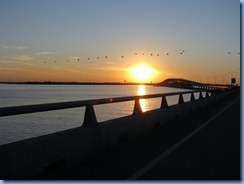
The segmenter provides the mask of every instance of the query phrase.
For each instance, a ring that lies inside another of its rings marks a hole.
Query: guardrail
[[[206,94],[206,97],[211,96],[216,94],[218,92],[215,90],[208,90],[204,91],[201,90],[197,91],[188,91],[168,93],[154,94],[137,96],[117,97],[113,98],[97,99],[92,100],[74,101],[66,102],[52,103],[32,105],[17,106],[9,107],[4,107],[0,108],[0,117],[24,114],[35,113],[39,112],[48,111],[58,110],[72,108],[82,107],[86,107],[83,126],[93,126],[97,125],[97,121],[95,113],[93,106],[96,105],[114,103],[129,101],[135,101],[133,114],[139,114],[143,113],[139,102],[140,99],[158,98],[161,97],[162,99],[160,108],[164,108],[168,107],[168,103],[167,102],[166,97],[179,95],[179,103],[184,103],[183,95],[186,94],[191,94],[191,101],[195,100],[194,93],[199,93],[199,99],[203,98],[203,92],[207,93]]]
[[[8,107],[0,108],[0,117],[22,114],[81,107],[86,107],[83,126],[37,137],[6,144],[0,146],[0,178],[5,179],[20,179],[33,177],[47,173],[54,172],[59,169],[72,167],[75,164],[84,162],[98,155],[105,150],[118,143],[123,142],[133,137],[142,135],[153,129],[154,129],[165,123],[188,115],[210,106],[234,93],[236,90],[208,90],[204,91],[189,91],[148,95],[110,98],[91,100],[77,101],[56,103]],[[110,120],[100,123],[97,122],[93,106],[102,104],[117,103],[127,101],[134,101],[134,110],[132,115],[127,116]],[[149,98],[161,98],[161,104],[158,109],[142,112],[140,104],[140,99],[147,99]],[[178,104],[168,105],[166,97],[178,95]],[[184,101],[183,95],[190,94],[190,101]],[[199,97],[196,99],[194,94],[199,94]]]

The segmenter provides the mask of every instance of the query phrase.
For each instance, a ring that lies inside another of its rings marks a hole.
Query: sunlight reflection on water
[[[141,85],[125,86],[123,85],[119,86],[91,85],[75,86],[70,85],[68,86],[62,85],[58,86],[22,85],[9,85],[5,86],[0,86],[0,107],[35,104],[81,100],[91,99],[108,98],[152,94],[173,92],[182,91],[182,89],[177,89],[161,87],[145,86]],[[4,117],[0,117],[0,144],[2,144],[24,139],[34,137],[68,129],[82,126],[85,111],[85,107],[79,107],[81,108],[76,108],[61,110],[36,113]],[[113,103],[111,104],[95,105],[94,108],[96,116],[98,122],[102,122],[108,120],[133,114],[134,105],[135,101],[129,101],[127,102]],[[156,98],[152,99],[141,99],[140,104],[143,112],[157,108],[159,108],[161,103],[161,98]],[[168,104],[170,104],[174,101],[177,101],[176,97],[168,100]]]
[[[144,85],[139,85],[138,88],[138,94],[137,92],[138,96],[146,95],[146,90]],[[145,112],[147,109],[147,103],[146,99],[140,99],[140,103],[142,111],[143,112]]]

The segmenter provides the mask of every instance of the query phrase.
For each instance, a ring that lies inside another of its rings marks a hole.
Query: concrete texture
[[[176,181],[180,180],[185,181],[218,181],[241,181],[240,156],[240,97],[236,102],[223,112],[219,116],[206,126],[189,140],[182,145],[142,176],[137,179],[139,180]],[[170,148],[214,116],[238,97],[238,93],[209,107],[195,113],[190,116],[186,116],[161,125],[148,132],[143,136],[140,136],[121,143],[110,149],[104,152],[98,156],[71,169],[67,169],[57,172],[53,172],[39,178],[40,179],[79,180],[125,180]]]
[[[193,113],[198,112],[227,97],[230,92],[184,103],[181,99],[179,104],[160,109],[149,111],[141,114],[139,110],[135,109],[136,113],[130,116],[119,118],[101,123],[95,126],[96,121],[92,118],[92,126],[86,126],[64,131],[52,134],[30,139],[4,145],[0,146],[0,178],[5,179],[10,179],[33,178],[42,176],[71,168],[73,168],[81,163],[85,162],[120,143],[122,143],[134,137],[135,138],[148,133],[161,125],[166,124],[172,121],[177,120]],[[87,117],[86,125],[89,124],[89,118]],[[91,110],[88,114],[93,111]]]

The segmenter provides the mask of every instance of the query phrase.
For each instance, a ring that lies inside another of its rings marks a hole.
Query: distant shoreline
[[[0,82],[0,84],[18,84],[35,85],[156,85],[156,83],[130,83],[114,82],[56,82],[50,81],[38,82],[32,81],[28,81],[26,82]]]

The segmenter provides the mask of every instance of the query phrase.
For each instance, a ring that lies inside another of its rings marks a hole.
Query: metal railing
[[[97,125],[96,115],[95,114],[93,106],[96,105],[114,103],[129,101],[135,101],[134,110],[133,109],[133,114],[139,114],[143,113],[139,102],[140,99],[157,98],[162,97],[160,109],[169,107],[167,102],[166,97],[179,95],[179,99],[178,104],[184,103],[184,100],[182,95],[187,94],[191,94],[190,101],[196,100],[194,94],[195,93],[199,93],[199,99],[203,99],[203,94],[201,93],[205,92],[206,94],[205,98],[209,96],[212,96],[216,94],[216,90],[209,90],[203,91],[201,90],[197,91],[187,91],[179,92],[165,93],[155,94],[136,96],[118,97],[112,98],[96,99],[90,100],[74,101],[54,103],[41,104],[31,105],[18,106],[8,107],[4,107],[0,108],[0,117],[16,115],[34,113],[46,111],[49,111],[65,109],[81,107],[86,107],[83,126],[90,126]]]

